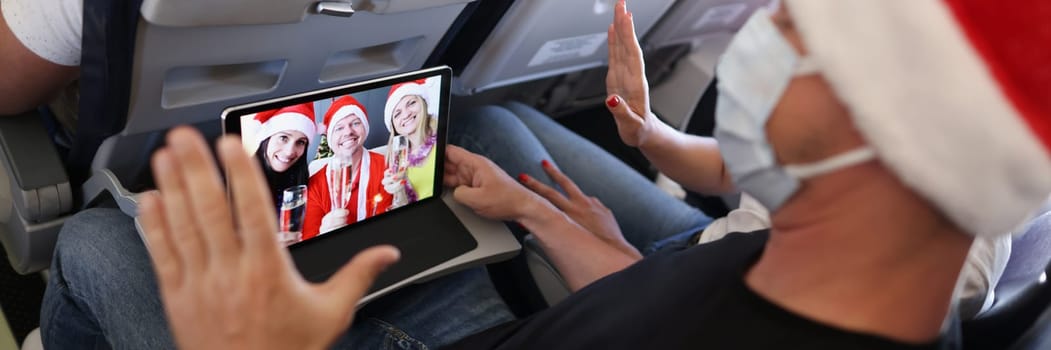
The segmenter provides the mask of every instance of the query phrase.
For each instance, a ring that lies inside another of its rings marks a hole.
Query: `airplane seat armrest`
[[[73,209],[73,194],[66,170],[37,112],[28,112],[14,116],[0,116],[0,160],[10,180],[10,193],[12,201],[12,209],[5,229],[0,232],[0,242],[5,248],[12,267],[20,273],[28,273],[47,268],[58,232],[67,214]]]
[[[543,250],[536,238],[531,234],[526,236],[523,242],[523,249],[527,262],[530,273],[545,302],[547,302],[548,306],[553,306],[570,295],[571,291],[561,275],[551,262],[549,258]]]
[[[11,179],[10,185],[15,206],[26,209],[23,213],[27,220],[34,222],[55,218],[70,211],[73,207],[72,190],[63,164],[38,114],[33,112],[20,115],[0,118],[0,153],[3,157],[4,167]]]

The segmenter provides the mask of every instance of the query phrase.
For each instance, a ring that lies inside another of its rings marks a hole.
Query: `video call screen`
[[[261,163],[277,212],[280,240],[288,245],[307,240],[433,196],[436,189],[439,125],[438,121],[441,102],[441,75],[313,101],[240,116],[242,144]]]

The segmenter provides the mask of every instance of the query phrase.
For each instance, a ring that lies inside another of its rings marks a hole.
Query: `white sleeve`
[[[770,228],[771,226],[769,211],[757,200],[746,193],[741,193],[739,207],[729,212],[727,216],[715,220],[703,231],[698,244],[706,243],[721,239],[729,234],[738,232],[745,233]]]
[[[38,56],[56,64],[68,66],[76,66],[80,64],[83,14],[83,0],[0,0],[0,9],[7,24],[13,33],[23,45]]]
[[[965,320],[971,319],[991,308],[995,299],[995,289],[1006,268],[1011,252],[1012,236],[1007,234],[999,236],[975,238],[969,251],[960,276],[961,284],[957,292],[959,305],[960,316]]]

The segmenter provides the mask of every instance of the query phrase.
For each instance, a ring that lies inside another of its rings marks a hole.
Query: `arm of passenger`
[[[720,152],[718,143],[714,138],[691,135],[682,133],[663,123],[656,123],[656,127],[647,143],[640,145],[640,150],[657,169],[670,178],[688,189],[699,193],[710,194],[726,194],[734,191],[734,185],[724,163]]]
[[[55,96],[78,75],[79,67],[59,65],[38,56],[21,43],[9,27],[0,8],[0,78],[0,115],[11,115],[30,110],[47,102]]]
[[[630,255],[607,242],[602,240],[573,221],[564,213],[538,197],[528,205],[531,209],[524,211],[530,214],[518,220],[520,224],[533,233],[552,262],[574,293],[595,281],[625,268],[640,260],[638,256]]]
[[[553,204],[515,181],[491,161],[451,144],[447,149],[443,179],[444,185],[453,188],[453,196],[455,200],[471,208],[480,216],[495,220],[516,221],[535,234],[544,250],[552,259],[555,266],[566,280],[572,290],[577,291],[592,282],[628,266],[641,258],[637,255],[632,256],[622,249],[599,237],[576,223]]]
[[[726,173],[718,147],[714,139],[683,134],[663,122],[651,111],[648,82],[646,78],[642,50],[639,44],[633,21],[624,1],[617,2],[613,24],[608,29],[609,66],[606,81],[608,95],[607,106],[612,114],[622,140],[628,145],[638,147],[644,154],[660,171],[689,189],[706,194],[720,194],[732,191],[733,187]]]

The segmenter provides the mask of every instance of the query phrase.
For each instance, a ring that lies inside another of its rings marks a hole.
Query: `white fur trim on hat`
[[[940,0],[892,1],[833,1],[787,0],[786,4],[810,56],[819,65],[822,74],[851,112],[856,126],[884,163],[907,185],[929,200],[962,229],[976,235],[993,235],[1006,233],[1025,221],[1047,198],[1051,168],[1048,152],[1000,87],[987,65],[962,31],[951,10]]]
[[[264,123],[262,123],[260,128],[256,135],[259,142],[279,132],[292,130],[302,132],[309,140],[310,144],[313,144],[317,135],[317,127],[313,120],[303,114],[290,112],[274,115]]]
[[[426,79],[424,84],[411,83],[402,84],[395,90],[391,92],[385,104],[384,115],[385,124],[389,132],[393,132],[392,118],[394,109],[399,101],[406,96],[416,95],[421,96],[427,105],[427,113],[433,117],[438,117],[438,101],[434,97],[439,94],[434,90],[441,88],[437,85],[441,77],[432,77]]]
[[[358,105],[349,104],[341,107],[333,114],[329,123],[326,127],[326,134],[330,131],[329,129],[339,121],[342,119],[351,115],[356,115],[361,120],[364,127],[366,137],[369,133],[370,127],[367,115]]]

